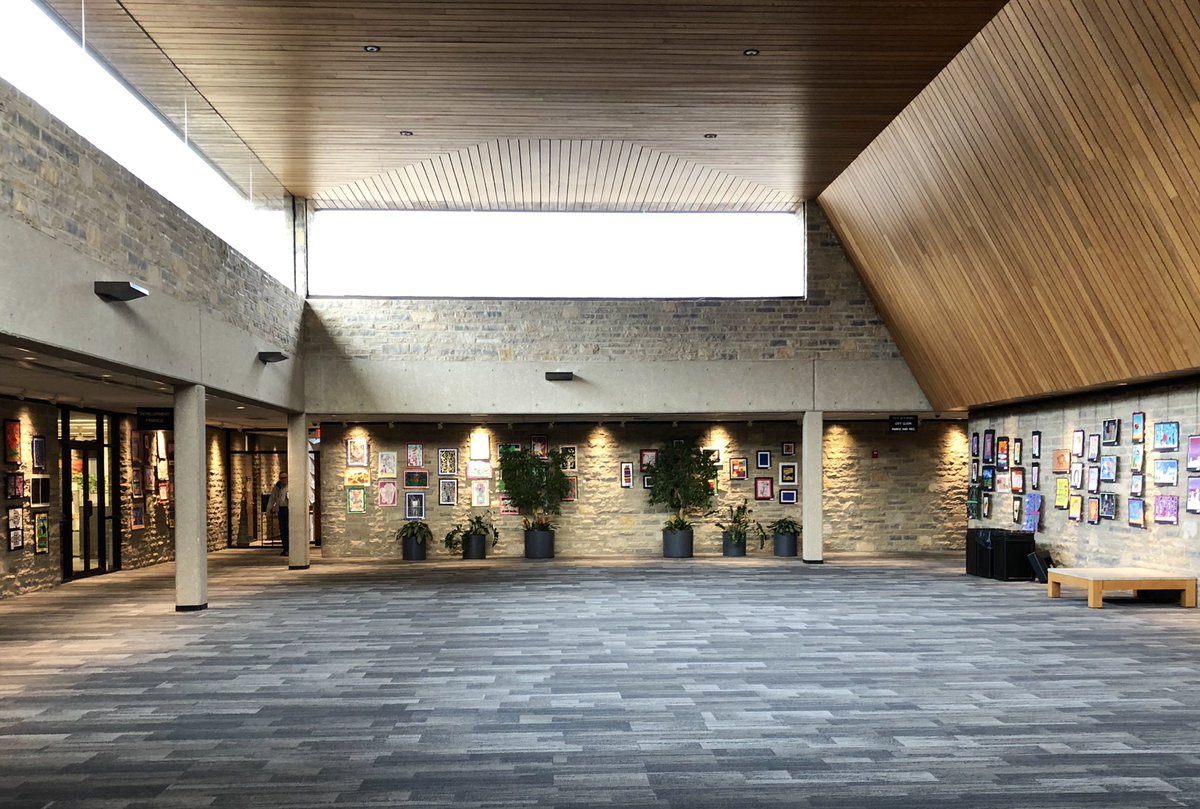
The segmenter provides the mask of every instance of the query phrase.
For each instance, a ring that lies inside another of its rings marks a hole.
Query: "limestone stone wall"
[[[60,444],[58,440],[58,409],[47,404],[0,398],[0,419],[19,421],[21,432],[20,463],[0,463],[0,495],[7,495],[7,477],[14,474],[24,474],[26,489],[24,496],[15,498],[3,497],[5,507],[0,519],[0,598],[45,588],[60,583],[62,579],[62,563],[61,518],[62,510],[60,456]],[[19,508],[25,527],[24,544],[16,550],[9,550],[8,509]],[[30,481],[35,476],[47,476],[50,484],[50,502],[48,507],[33,508],[30,493]],[[36,554],[34,528],[37,513],[49,516],[49,535],[46,553]],[[32,441],[33,436],[46,437],[45,470],[33,468]]]

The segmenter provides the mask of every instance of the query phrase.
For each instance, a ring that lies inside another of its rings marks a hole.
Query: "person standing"
[[[281,473],[269,497],[267,507],[268,514],[276,514],[278,518],[283,549],[280,555],[289,555],[289,531],[288,478],[287,471]]]

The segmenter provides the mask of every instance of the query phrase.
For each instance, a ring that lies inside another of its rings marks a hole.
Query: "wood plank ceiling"
[[[1133,2],[1129,0],[1014,0],[818,199],[861,269],[866,283],[914,373],[935,408],[961,408],[1192,372],[1200,367],[1200,103],[1200,5],[1193,2]]]
[[[328,206],[416,208],[790,210],[821,192],[1004,4],[1002,0],[711,0],[707,3],[515,0],[448,2],[441,0],[305,0],[257,2],[242,0],[86,0],[87,43],[172,120],[182,123],[183,74],[237,136],[192,127],[191,137],[230,177],[239,178],[246,158],[239,137],[288,191]],[[44,0],[73,29],[81,29],[81,0]]]

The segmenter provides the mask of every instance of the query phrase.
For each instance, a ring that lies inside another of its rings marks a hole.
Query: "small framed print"
[[[486,507],[490,506],[490,488],[489,481],[485,480],[475,480],[470,482],[471,490],[471,503],[472,507]]]
[[[21,461],[21,451],[22,431],[21,422],[18,420],[4,420],[5,436],[5,462],[9,464],[19,464]]]
[[[157,485],[157,497],[159,501],[166,503],[170,501],[170,482],[167,480],[160,480]]]
[[[1174,486],[1178,485],[1178,459],[1160,459],[1154,461],[1154,483],[1159,486]]]
[[[798,501],[798,489],[780,489],[779,494],[779,503],[782,505],[795,505]]]
[[[796,456],[796,443],[791,441],[787,442],[782,442],[781,447],[781,455],[785,457]]]
[[[48,513],[34,514],[34,524],[35,554],[44,554],[48,553],[49,531],[50,522]]]
[[[1084,463],[1081,461],[1075,461],[1071,463],[1070,476],[1070,487],[1075,490],[1079,490],[1083,488],[1084,482]]]
[[[1102,444],[1108,446],[1114,446],[1119,444],[1120,426],[1120,419],[1105,419],[1102,424]]]
[[[772,478],[768,477],[758,477],[754,479],[755,489],[755,499],[758,501],[769,501],[774,499],[774,482]]]
[[[520,516],[520,512],[513,502],[510,494],[504,493],[498,493],[498,512],[500,516]]]
[[[145,528],[145,510],[143,505],[134,505],[131,510],[131,530],[139,530]]]
[[[1145,468],[1145,445],[1144,444],[1136,444],[1132,446],[1130,456],[1130,467],[1131,471],[1144,472]]]
[[[982,486],[985,491],[994,491],[996,486],[996,474],[994,466],[983,466],[981,470],[981,480]]]
[[[730,481],[743,481],[748,479],[748,458],[744,457],[730,458]]]
[[[1015,438],[1012,440],[1011,457],[1011,464],[1014,466],[1020,466],[1023,462],[1023,440],[1020,438]]]
[[[995,452],[995,430],[985,430],[983,435],[982,458],[983,465],[989,465],[994,464]]]
[[[1040,462],[1034,462],[1030,464],[1029,486],[1032,491],[1036,491],[1040,490]]]
[[[347,487],[354,486],[361,486],[365,487],[370,485],[371,479],[369,470],[361,468],[348,468],[344,470],[344,478],[343,485]]]
[[[480,427],[470,434],[468,445],[468,459],[483,460],[490,460],[490,448],[491,438],[486,429]],[[501,444],[498,449],[500,455],[505,454],[507,446],[509,452],[520,448],[520,444]]]
[[[1175,421],[1168,422],[1155,422],[1154,427],[1154,436],[1153,447],[1154,451],[1170,452],[1179,450],[1180,438],[1179,422]]]
[[[973,432],[970,441],[970,457],[974,458],[978,458],[980,454],[980,434],[977,432]]]
[[[991,518],[992,506],[992,499],[991,494],[984,493],[982,501],[982,517],[985,521]]]
[[[366,513],[366,491],[365,487],[357,486],[346,488],[346,508],[348,514],[355,514]]]
[[[364,437],[358,437],[356,438],[349,438],[345,440],[346,454],[346,466],[351,467],[368,467],[369,453],[368,439]]]
[[[1022,522],[1023,512],[1023,504],[1024,498],[1018,495],[1012,497],[1012,521],[1018,524]]]
[[[379,481],[377,487],[377,506],[382,507],[398,507],[398,491],[396,479],[385,479]]]
[[[24,529],[14,529],[10,528],[8,534],[9,543],[8,547],[9,551],[22,550],[24,546]]]
[[[521,448],[521,444],[517,443],[500,443],[498,446],[498,456],[503,457],[509,454],[519,451]],[[489,456],[485,455],[477,459],[487,460]]]
[[[768,469],[772,467],[772,463],[771,452],[767,450],[760,450],[756,452],[756,469]]]
[[[1136,497],[1140,497],[1144,496],[1145,490],[1145,477],[1143,473],[1132,473],[1130,477],[1130,495]]]
[[[427,489],[429,484],[429,473],[425,470],[406,470],[404,473],[404,489]]]
[[[459,453],[458,448],[438,448],[437,453],[438,474],[441,476],[457,476],[459,463],[458,459]]]
[[[1069,492],[1068,480],[1065,478],[1056,478],[1056,489],[1054,507],[1057,509],[1067,509],[1070,495]]]
[[[1088,437],[1087,460],[1090,462],[1095,462],[1099,460],[1100,454],[1100,434],[1090,434]]]
[[[130,480],[130,495],[136,499],[144,496],[143,483],[143,479],[141,473],[136,471]]]
[[[1099,493],[1100,483],[1100,466],[1089,466],[1087,472],[1087,491],[1091,494]]]
[[[1012,467],[1010,474],[1011,494],[1025,494],[1025,469],[1022,467]]]
[[[1101,519],[1115,520],[1117,511],[1117,494],[1109,492],[1101,492],[1099,499],[1099,515]]]
[[[653,489],[653,476],[649,475],[642,475],[642,489]]]
[[[405,520],[424,520],[426,517],[426,495],[422,492],[405,492],[404,496],[405,510],[404,516]]]
[[[1081,429],[1077,429],[1072,432],[1071,443],[1071,453],[1072,457],[1080,458],[1084,457],[1085,431]]]
[[[1130,498],[1127,503],[1127,508],[1128,524],[1133,527],[1142,528],[1146,528],[1145,513],[1145,507],[1144,500],[1140,498]]]
[[[1011,489],[1011,478],[1008,472],[998,473],[997,472],[995,485],[995,489],[1000,492],[1009,492]]]
[[[1100,497],[1087,497],[1087,514],[1086,523],[1093,525],[1097,525],[1100,521]]]
[[[629,489],[634,487],[634,471],[632,462],[620,462],[620,484],[621,488]]]
[[[571,475],[567,477],[568,485],[568,490],[566,494],[562,499],[563,502],[575,502],[578,498],[578,481],[577,476]]]
[[[415,468],[419,469],[424,467],[424,449],[423,444],[415,443],[408,443],[406,449],[406,467],[411,469]]]
[[[1117,482],[1117,457],[1114,455],[1105,455],[1100,457],[1100,482]]]
[[[446,506],[456,506],[458,503],[458,478],[439,478],[438,483],[439,501],[439,505]]]
[[[1190,472],[1200,472],[1200,435],[1193,435],[1188,437],[1188,443],[1186,469]]]
[[[46,467],[46,438],[43,436],[33,436],[31,443],[31,457],[33,471],[43,471]]]
[[[1141,444],[1145,442],[1145,412],[1133,412],[1131,420],[1131,442],[1135,444]]]
[[[396,479],[398,472],[398,453],[391,451],[382,451],[378,453],[378,464],[377,477],[382,478],[389,478]]]
[[[1154,499],[1154,522],[1160,524],[1168,524],[1177,525],[1179,517],[1179,500],[1178,496],[1170,495],[1156,495]]]
[[[998,472],[1003,472],[1008,470],[1010,462],[1010,446],[1009,437],[1002,436],[997,439],[996,444],[995,465]]]
[[[1070,454],[1069,450],[1055,450],[1052,454],[1052,472],[1056,474],[1067,474],[1070,470]]]
[[[467,465],[466,476],[468,480],[490,480],[493,476],[494,470],[490,461],[482,460],[468,460]]]
[[[1042,435],[1041,431],[1036,430],[1031,432],[1031,440],[1030,455],[1031,459],[1040,459],[1041,455],[1041,441]]]
[[[798,465],[793,462],[789,463],[781,463],[779,466],[779,482],[781,486],[788,485],[795,485],[798,481]]]
[[[979,461],[976,459],[972,459],[969,468],[970,469],[969,476],[969,483],[974,484],[979,483],[980,469]]]
[[[701,451],[708,456],[711,462],[718,463],[721,461],[721,450],[716,447],[701,448],[703,449]]]
[[[133,465],[138,465],[144,462],[143,456],[142,433],[137,430],[131,430],[129,434],[129,445],[130,459]]]
[[[1083,499],[1081,495],[1071,495],[1069,500],[1068,511],[1068,521],[1081,522],[1083,518]]]
[[[560,451],[563,461],[563,470],[569,472],[574,472],[578,470],[577,463],[577,446],[569,445],[560,447]]]
[[[548,458],[548,453],[549,449],[548,438],[546,435],[533,435],[530,439],[531,450],[536,457],[543,459]]]
[[[16,473],[9,473],[6,477],[6,495],[8,499],[20,499],[25,497],[26,493],[26,485],[24,473],[18,472]]]
[[[656,465],[658,452],[654,449],[643,449],[639,451],[639,471],[644,473]]]
[[[1200,514],[1200,477],[1189,477],[1187,481],[1186,508],[1186,512]]]

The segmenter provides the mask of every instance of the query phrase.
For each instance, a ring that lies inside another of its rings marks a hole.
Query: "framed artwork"
[[[358,468],[347,468],[344,472],[344,486],[348,487],[353,486],[370,486],[370,473],[368,469]]]
[[[710,460],[715,463],[719,463],[721,460],[721,452],[720,448],[714,447],[707,447],[700,450],[704,453],[709,456]]]
[[[1055,500],[1054,507],[1057,509],[1067,509],[1070,495],[1069,493],[1068,480],[1065,478],[1056,478],[1056,485]]]
[[[142,437],[143,447],[143,451],[142,458],[144,463],[150,463],[153,459],[154,437],[154,433],[143,433]]]
[[[368,467],[369,454],[368,439],[364,437],[346,439],[346,466],[351,467]]]
[[[1012,440],[1011,459],[1011,464],[1014,466],[1022,465],[1023,459],[1023,440],[1020,438],[1015,438]]]
[[[498,445],[498,455],[501,457],[519,451],[521,448],[521,444],[517,443],[502,443]],[[486,460],[489,457],[485,454],[482,459]]]
[[[1097,466],[1089,466],[1087,472],[1087,489],[1088,493],[1094,494],[1099,492],[1100,484],[1100,468]]]
[[[167,458],[165,459],[172,460],[174,456],[173,446],[173,442],[168,443],[166,430],[159,430],[155,433],[157,445],[157,454],[160,459]]]
[[[471,488],[471,501],[472,507],[486,507],[490,506],[490,488],[488,480],[475,480],[470,482]]]
[[[1145,476],[1141,473],[1132,473],[1130,479],[1130,495],[1136,497],[1142,497],[1145,492]]]
[[[404,489],[424,489],[428,488],[429,482],[429,473],[425,470],[406,470],[404,474]]]
[[[1081,461],[1073,461],[1071,465],[1070,476],[1070,485],[1072,489],[1079,490],[1083,488],[1084,478],[1084,463]]]
[[[1154,523],[1167,524],[1177,525],[1179,516],[1179,497],[1172,495],[1156,495],[1154,501]]]
[[[406,467],[412,469],[424,468],[424,449],[423,444],[415,443],[408,443],[406,449]]]
[[[1025,509],[1023,530],[1035,532],[1040,531],[1042,503],[1042,499],[1041,495],[1031,494],[1025,497]]]
[[[129,442],[130,460],[135,465],[143,463],[143,454],[142,435],[140,431],[135,430],[131,430],[129,434],[130,438]]]
[[[43,436],[34,436],[31,441],[32,468],[36,471],[41,471],[46,469],[46,438]],[[140,458],[136,460],[140,463]]]
[[[548,458],[548,437],[545,435],[535,435],[531,437],[531,451],[538,457],[544,459]]]
[[[1002,492],[1007,492],[1011,490],[1011,478],[1009,472],[1005,472],[996,474],[995,490]]]
[[[1091,462],[1095,462],[1099,460],[1100,454],[1100,434],[1090,434],[1088,437],[1087,460]]]
[[[643,489],[653,489],[653,476],[649,475],[642,475],[642,483]]]
[[[970,456],[973,458],[978,458],[980,454],[980,434],[977,432],[973,432],[970,441]]]
[[[995,430],[984,430],[982,453],[982,461],[984,465],[994,464],[995,454]]]
[[[1077,429],[1072,432],[1071,445],[1071,457],[1082,458],[1084,454],[1085,432],[1081,429]]]
[[[983,466],[981,470],[981,483],[985,491],[994,491],[996,484],[996,474],[994,466]]]
[[[35,543],[35,554],[48,554],[49,530],[49,515],[45,513],[34,515],[35,523],[35,529],[34,533]]]
[[[730,481],[743,481],[748,479],[748,458],[744,457],[730,458]]]
[[[405,492],[404,496],[405,510],[404,516],[405,520],[424,520],[426,517],[426,497],[424,492]]]
[[[1144,508],[1144,500],[1137,498],[1128,499],[1127,508],[1128,524],[1133,527],[1146,528]]]
[[[493,476],[494,471],[490,461],[482,460],[468,460],[466,474],[467,480],[490,480]]]
[[[1029,486],[1031,490],[1036,491],[1040,490],[1040,462],[1033,462],[1030,467]]]
[[[639,471],[646,472],[657,463],[657,450],[653,449],[642,449],[639,453]]]
[[[511,495],[501,492],[498,496],[498,511],[500,516],[520,516],[520,512],[512,501]]]
[[[1133,412],[1131,422],[1131,443],[1138,444],[1144,443],[1145,439],[1145,412]]]
[[[1106,455],[1100,457],[1100,482],[1117,482],[1117,457],[1114,455]]]
[[[161,459],[157,461],[155,471],[155,477],[157,482],[170,481],[170,463],[165,459]]]
[[[1070,454],[1069,450],[1055,450],[1052,454],[1052,472],[1056,474],[1067,474],[1070,470]]]
[[[771,468],[772,464],[771,452],[767,450],[760,450],[756,452],[756,469],[767,469]]]
[[[5,462],[9,464],[19,464],[21,461],[21,447],[22,433],[21,422],[18,420],[4,420],[5,436]]]
[[[1179,450],[1180,440],[1179,421],[1155,422],[1154,427],[1154,433],[1153,450],[1158,451],[1170,452]]]
[[[1200,472],[1200,435],[1193,435],[1188,438],[1187,460],[1186,465],[1187,471],[1191,471]]]
[[[713,478],[707,481],[707,485],[710,495],[716,495],[719,489],[719,478]]]
[[[166,480],[160,480],[157,485],[157,499],[163,502],[170,502],[170,483]]]
[[[471,432],[468,449],[469,459],[482,460],[486,460],[490,459],[490,435],[483,427]],[[506,444],[500,446],[499,450],[502,455],[506,447],[510,448],[510,451],[520,448],[520,444]]]
[[[577,471],[577,446],[562,446],[560,450],[563,460],[563,470],[570,472]]]
[[[140,498],[144,496],[143,481],[141,474],[139,472],[135,472],[130,481],[130,493],[135,498]]]
[[[51,477],[42,475],[44,476],[33,476],[30,480],[30,504],[31,508],[44,508],[50,506]]]
[[[1040,459],[1041,455],[1041,439],[1042,435],[1041,431],[1034,430],[1031,434],[1031,450],[1030,455],[1032,459]]]
[[[995,465],[998,472],[1007,471],[1009,467],[1010,455],[1010,446],[1008,437],[1002,436],[997,439],[996,444]]]
[[[348,514],[366,513],[366,504],[365,487],[359,487],[350,487],[346,489],[346,506]]]
[[[6,477],[6,495],[8,499],[19,499],[25,497],[25,478],[23,473],[18,472],[16,473],[9,473]]]
[[[779,503],[782,505],[795,505],[798,501],[798,489],[780,489],[779,494]]]
[[[8,535],[9,541],[8,549],[11,551],[24,549],[24,529],[9,529]]]
[[[980,470],[979,461],[976,459],[972,459],[970,463],[969,483],[974,484],[979,482]]]
[[[1023,512],[1023,502],[1024,498],[1020,496],[1012,496],[1012,521],[1018,524],[1022,522]]]
[[[458,478],[440,478],[438,481],[439,501],[439,505],[448,506],[456,506],[458,502]]]
[[[796,456],[796,443],[790,441],[788,442],[782,442],[781,447],[781,455],[785,457]],[[977,440],[977,433],[976,438]]]
[[[1186,512],[1200,514],[1200,477],[1189,477],[1187,481],[1186,508]]]
[[[136,505],[132,507],[131,514],[131,528],[134,530],[145,529],[145,508],[141,505]]]
[[[620,484],[621,488],[629,489],[634,487],[634,474],[632,462],[620,462]]]
[[[562,499],[563,502],[575,502],[578,498],[578,487],[577,476],[567,476],[568,486],[568,490],[566,494]]]
[[[982,501],[982,518],[986,520],[991,518],[992,504],[992,495],[984,493]]]
[[[398,489],[396,479],[385,479],[378,482],[377,491],[377,506],[382,507],[398,507]]]
[[[395,479],[398,474],[398,453],[393,451],[382,451],[378,453],[378,465],[377,476],[380,478],[390,478]]]
[[[7,508],[7,524],[9,529],[24,529],[24,510],[19,507]]]
[[[1012,467],[1010,474],[1011,493],[1015,494],[1025,494],[1025,469],[1022,467]]]
[[[788,485],[795,485],[798,481],[798,465],[792,461],[788,463],[781,463],[779,466],[779,482],[781,486]]]
[[[1159,486],[1174,486],[1178,485],[1178,459],[1160,459],[1154,461],[1154,483]]]
[[[457,476],[458,472],[458,448],[439,448],[437,451],[437,458],[438,474],[444,476]]]
[[[1120,419],[1105,419],[1102,424],[1102,443],[1107,446],[1114,446],[1119,444],[1120,423]]]
[[[1101,492],[1099,499],[1099,515],[1101,519],[1113,520],[1116,518],[1117,506],[1117,494],[1109,492]]]
[[[774,499],[773,479],[769,477],[758,477],[754,479],[755,489],[755,497],[756,501],[769,501]]]
[[[1130,471],[1144,472],[1145,458],[1145,444],[1136,444],[1131,448]]]
[[[1086,520],[1088,524],[1097,525],[1100,521],[1100,499],[1097,497],[1089,497],[1087,500],[1087,516]]]
[[[1083,515],[1083,499],[1081,495],[1071,495],[1069,500],[1068,511],[1068,520],[1076,522],[1082,521]]]

